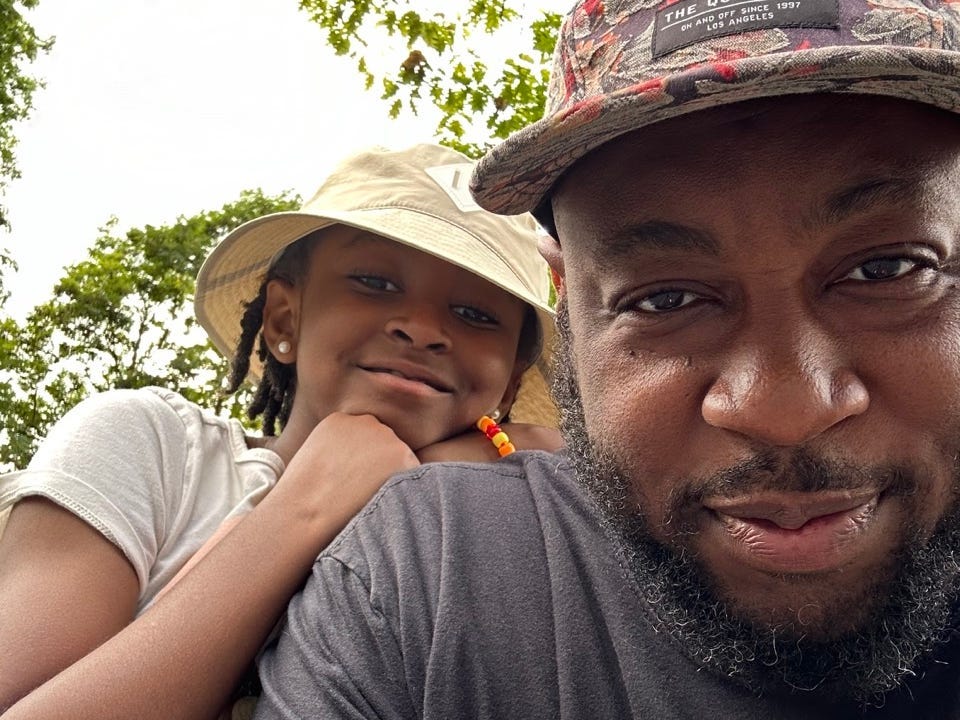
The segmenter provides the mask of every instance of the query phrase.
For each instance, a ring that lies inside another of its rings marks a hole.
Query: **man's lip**
[[[703,502],[704,506],[720,515],[743,520],[764,520],[786,529],[797,530],[813,519],[850,511],[869,503],[879,497],[880,491],[875,489],[853,491],[793,492],[771,491],[750,494],[733,498],[719,497],[708,498]]]
[[[883,529],[889,526],[891,515],[879,490],[850,492],[788,493],[764,493],[738,498],[711,498],[703,505],[710,510],[714,520],[705,527],[708,552],[765,573],[818,573],[834,571],[871,554],[882,543]]]
[[[396,360],[389,361],[378,361],[357,365],[363,370],[370,372],[377,372],[397,375],[405,379],[422,383],[429,386],[438,392],[451,393],[453,389],[449,382],[423,365]]]

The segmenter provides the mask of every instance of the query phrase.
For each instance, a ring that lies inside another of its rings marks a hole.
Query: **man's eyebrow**
[[[715,238],[703,231],[692,227],[664,221],[649,221],[621,228],[613,235],[603,241],[599,247],[599,254],[614,260],[630,257],[646,250],[670,250],[693,251],[705,254],[715,255],[719,254],[719,246]]]
[[[828,197],[821,211],[815,217],[815,224],[826,225],[834,225],[842,222],[852,215],[887,206],[902,206],[905,200],[915,197],[918,190],[919,181],[913,178],[898,177],[894,178],[874,178],[838,192]]]
[[[634,256],[638,253],[651,250],[668,250],[691,251],[709,255],[718,255],[720,251],[718,241],[709,233],[693,227],[667,221],[651,220],[622,228],[598,245],[597,251],[599,255],[614,262]],[[920,178],[899,176],[874,178],[835,193],[828,198],[815,214],[812,225],[832,225],[840,223],[851,215],[886,206],[902,206],[905,200],[916,197],[920,184]]]

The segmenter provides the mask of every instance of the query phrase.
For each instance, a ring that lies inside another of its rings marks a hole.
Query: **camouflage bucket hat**
[[[809,93],[840,93],[880,95],[927,103],[952,112],[960,112],[960,2],[905,0],[583,0],[579,0],[560,28],[544,118],[509,137],[479,162],[470,186],[479,204],[493,212],[513,214],[538,208],[562,173],[590,151],[620,135],[665,119],[725,104],[764,97]]]

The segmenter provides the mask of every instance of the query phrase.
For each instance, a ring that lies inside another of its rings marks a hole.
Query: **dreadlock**
[[[270,265],[255,298],[244,304],[244,312],[241,319],[241,333],[231,364],[230,372],[225,389],[226,393],[232,393],[239,389],[248,375],[255,341],[257,345],[256,354],[263,367],[261,378],[255,389],[254,396],[246,410],[248,418],[253,420],[262,415],[263,435],[274,436],[277,432],[277,423],[282,430],[289,418],[296,390],[296,365],[279,363],[269,349],[261,331],[268,284],[276,278],[295,285],[305,277],[310,253],[322,230],[309,234],[287,247],[278,259]]]

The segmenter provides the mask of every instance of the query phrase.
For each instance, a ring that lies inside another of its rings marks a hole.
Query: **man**
[[[473,181],[478,202],[501,213],[533,210],[552,236],[542,244],[559,286],[557,392],[568,449],[564,456],[520,453],[492,468],[432,465],[394,479],[320,559],[261,668],[265,691],[257,717],[778,718],[955,718],[960,716],[960,179],[960,20],[958,5],[938,2],[677,0],[671,3],[581,0],[562,26],[546,118],[509,139],[481,161]]]

